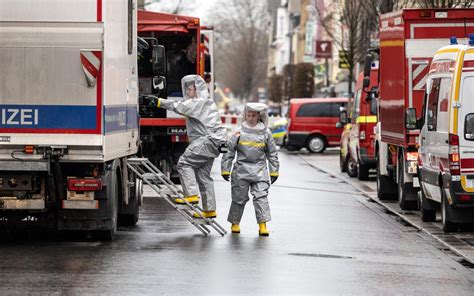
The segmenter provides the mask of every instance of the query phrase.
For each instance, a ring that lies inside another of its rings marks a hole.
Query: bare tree
[[[348,92],[352,94],[352,83],[355,77],[354,69],[357,63],[362,62],[370,45],[371,41],[378,38],[379,16],[384,13],[407,7],[412,7],[417,0],[347,0],[343,1],[332,2],[331,13],[324,15],[317,9],[321,24],[337,48],[345,53],[343,62],[347,63],[349,72],[348,76],[349,80]]]
[[[263,1],[245,0],[236,0],[226,1],[222,0],[216,4],[215,14],[213,19],[218,21],[214,24],[216,35],[216,43],[215,47],[216,57],[216,79],[223,84],[231,89],[234,95],[242,99],[250,99],[255,96],[258,87],[263,87],[266,83],[266,76],[268,48],[268,15],[266,9],[266,3]]]
[[[332,2],[330,9],[328,9],[329,13],[324,16],[318,8],[317,10],[319,17],[320,23],[339,51],[344,52],[343,58],[343,62],[347,64],[349,73],[348,76],[349,79],[348,88],[349,95],[352,93],[352,83],[354,80],[354,69],[357,63],[361,61],[365,55],[367,49],[369,45],[370,27],[370,21],[367,17],[367,12],[361,4],[361,0],[347,0],[339,2]]]
[[[413,7],[416,0],[363,0],[359,3],[364,9],[368,28],[367,28],[370,40],[377,40],[379,31],[379,19],[380,15],[386,13],[409,7]]]
[[[376,28],[376,31],[378,31],[379,19],[379,15],[390,12],[404,8],[416,7],[423,8],[467,8],[474,7],[474,1],[470,0],[361,0],[361,4],[367,12],[367,17],[370,21],[371,27]]]

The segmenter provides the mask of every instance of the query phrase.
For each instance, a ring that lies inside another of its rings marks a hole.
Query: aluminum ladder
[[[127,158],[127,167],[132,170],[144,183],[148,185],[162,198],[206,236],[211,232],[209,226],[211,227],[223,237],[228,232],[212,218],[205,218],[203,215],[203,209],[196,204],[192,204],[184,200],[184,192],[154,165],[146,158]],[[174,203],[176,198],[182,198],[185,203],[183,204]],[[195,212],[201,217],[199,218],[193,217]]]

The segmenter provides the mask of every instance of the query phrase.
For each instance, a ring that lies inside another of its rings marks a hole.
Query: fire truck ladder
[[[218,224],[213,218],[207,218],[203,216],[203,209],[197,205],[189,203],[185,200],[183,191],[146,158],[129,158],[127,161],[127,165],[134,173],[157,193],[160,198],[162,198],[206,236],[211,232],[208,226],[212,227],[216,231],[222,236],[223,236],[227,233],[222,226]],[[174,202],[176,198],[182,198],[185,204],[178,204]],[[194,213],[198,214],[199,218],[194,217]]]

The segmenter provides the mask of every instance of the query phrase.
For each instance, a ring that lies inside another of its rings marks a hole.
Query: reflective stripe
[[[247,141],[239,141],[239,144],[245,146],[257,147],[258,148],[265,147],[265,143],[263,142]]]
[[[380,47],[387,47],[400,46],[404,46],[404,40],[386,40],[388,41],[384,41],[380,42]]]
[[[227,171],[221,173],[222,176],[226,175],[230,175],[231,173]]]
[[[286,132],[284,131],[276,133],[274,133],[272,134],[273,138],[281,138],[285,136],[286,134]]]
[[[452,88],[454,87],[455,91],[454,92],[454,96],[453,100],[451,100],[450,104],[450,108],[452,108],[453,103],[458,102],[459,102],[459,90],[461,82],[462,68],[462,64],[463,66],[465,52],[460,52],[457,57],[457,70],[455,74],[455,79],[453,79],[452,84]],[[458,132],[458,114],[459,108],[453,108],[453,134],[457,134]]]
[[[373,115],[374,116],[360,116],[356,118],[356,123],[376,123],[377,121],[377,116]]]
[[[453,48],[447,48],[449,49],[445,49],[439,50],[435,53],[437,54],[446,53],[450,53],[459,52],[460,50],[461,49]]]
[[[467,176],[463,175],[461,177],[461,184],[463,189],[467,192],[474,192],[474,188],[468,187],[467,184],[466,177]]]
[[[277,172],[273,172],[271,173],[270,174],[271,177],[279,176],[279,173]]]
[[[161,98],[159,98],[158,101],[157,107],[160,108],[161,104]]]

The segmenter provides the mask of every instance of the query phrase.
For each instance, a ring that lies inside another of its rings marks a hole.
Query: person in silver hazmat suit
[[[228,221],[232,224],[231,229],[232,233],[240,233],[240,223],[246,203],[249,201],[249,189],[253,198],[253,202],[255,210],[257,222],[259,225],[259,235],[264,236],[268,236],[269,232],[266,227],[266,222],[270,221],[271,217],[268,199],[268,193],[270,185],[276,181],[279,175],[279,165],[277,149],[270,130],[268,128],[267,105],[260,103],[247,103],[244,109],[244,116],[242,125],[240,129],[232,135],[227,144],[228,152],[223,155],[221,166],[221,175],[227,181],[231,180],[231,190],[232,202],[228,216]],[[236,155],[236,160],[233,164],[233,162]]]
[[[210,175],[211,170],[214,160],[219,154],[219,148],[226,143],[226,129],[222,126],[222,122],[216,105],[209,95],[206,83],[199,75],[188,75],[183,77],[181,83],[184,101],[175,101],[159,98],[157,103],[157,107],[165,108],[185,116],[186,125],[189,144],[184,153],[180,156],[177,167],[184,193],[184,199],[190,203],[199,203],[199,195],[202,199],[203,215],[207,218],[216,218],[216,204],[213,179]],[[177,198],[175,201],[180,204],[184,203],[183,199]],[[195,217],[199,217],[196,212]]]

